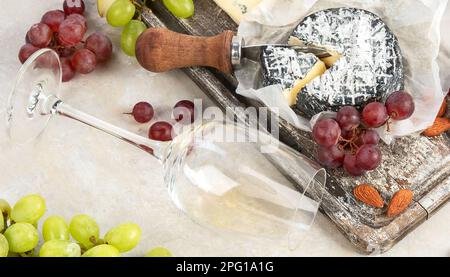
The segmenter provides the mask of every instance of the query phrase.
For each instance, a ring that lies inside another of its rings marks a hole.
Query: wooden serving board
[[[382,145],[383,161],[380,167],[362,177],[349,177],[341,170],[329,170],[326,190],[321,209],[336,225],[346,238],[363,253],[381,253],[388,250],[416,227],[427,219],[450,198],[450,137],[446,134],[432,139],[421,136],[398,139],[393,145]],[[145,9],[142,15],[144,22],[150,27],[165,27],[182,33],[205,36],[215,35],[225,30],[237,30],[237,24],[211,0],[195,0],[195,15],[189,19],[179,19],[174,16],[158,1],[148,3],[151,10]],[[235,93],[237,82],[234,76],[221,73],[213,69],[195,67],[183,69],[189,77],[224,109],[231,108],[238,119],[245,120],[247,116],[237,107],[260,106],[260,103],[253,103]],[[382,209],[371,208],[356,200],[352,193],[354,186],[363,183],[373,184],[380,192],[387,203],[399,188],[410,188],[414,193],[414,201],[407,210],[394,219],[385,217],[386,206]],[[300,130],[280,118],[279,123],[280,140],[313,159],[317,148],[309,133]]]

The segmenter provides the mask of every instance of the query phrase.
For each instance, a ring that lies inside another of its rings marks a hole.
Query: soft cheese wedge
[[[297,99],[297,95],[301,90],[303,88],[310,82],[317,77],[318,77],[324,73],[327,69],[326,65],[323,61],[319,60],[311,69],[303,79],[299,79],[297,80],[292,88],[284,90],[283,94],[289,106],[292,106],[296,104]]]
[[[222,9],[238,24],[240,23],[245,14],[249,12],[261,2],[261,0],[214,0],[215,3]]]

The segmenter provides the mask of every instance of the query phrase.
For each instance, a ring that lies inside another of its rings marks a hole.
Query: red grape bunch
[[[414,102],[411,95],[404,91],[398,91],[393,93],[389,96],[384,104],[377,102],[373,102],[366,105],[363,109],[361,113],[354,107],[348,106],[343,107],[338,111],[335,119],[327,118],[321,119],[314,125],[312,134],[315,141],[319,146],[317,154],[317,160],[324,166],[328,168],[338,168],[342,166],[347,173],[352,176],[362,176],[365,172],[376,169],[381,164],[382,158],[382,154],[378,145],[380,140],[378,133],[369,128],[377,128],[386,124],[389,126],[389,120],[404,120],[410,117],[414,111]]]
[[[58,52],[61,59],[62,75],[62,81],[66,82],[72,79],[76,73],[87,74],[93,71],[98,63],[106,62],[112,56],[112,44],[109,38],[101,32],[95,32],[91,34],[83,41],[87,28],[87,23],[86,19],[83,15],[85,8],[84,0],[65,0],[63,3],[63,10],[52,10],[45,13],[42,17],[40,22],[33,25],[26,34],[26,44],[21,47],[18,56],[21,63],[23,63],[35,52],[41,48],[50,48]]]

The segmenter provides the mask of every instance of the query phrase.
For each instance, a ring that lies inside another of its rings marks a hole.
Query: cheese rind
[[[215,3],[223,10],[239,25],[241,21],[244,16],[261,2],[261,0],[214,0]]]

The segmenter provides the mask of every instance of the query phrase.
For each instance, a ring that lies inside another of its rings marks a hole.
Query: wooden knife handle
[[[206,37],[192,36],[178,33],[162,28],[149,28],[140,35],[136,43],[136,57],[141,66],[152,72],[163,72],[178,68],[197,66],[206,66],[215,68],[225,73],[232,73],[231,54],[231,42],[234,35],[232,31],[225,31],[218,35],[210,37]]]

